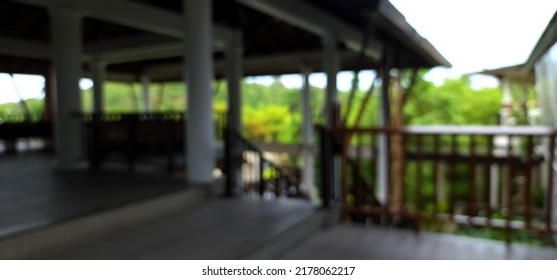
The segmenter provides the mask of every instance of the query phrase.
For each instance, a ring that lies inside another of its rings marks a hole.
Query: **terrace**
[[[353,258],[389,259],[412,258],[468,258],[472,259],[557,258],[557,251],[515,244],[517,236],[530,235],[552,245],[555,231],[554,170],[555,131],[552,126],[528,127],[410,127],[403,124],[400,115],[418,69],[450,65],[425,38],[420,37],[388,1],[349,1],[349,5],[340,5],[335,1],[217,1],[85,1],[81,2],[16,0],[0,2],[0,19],[9,23],[21,15],[23,23],[0,28],[0,72],[40,74],[45,77],[45,111],[40,119],[5,117],[0,125],[0,138],[9,152],[20,139],[40,138],[53,143],[53,154],[26,152],[0,154],[0,258],[124,259]],[[301,167],[279,166],[265,154],[265,146],[254,144],[242,135],[241,78],[251,75],[273,75],[299,72],[305,80],[300,93],[302,119]],[[346,126],[339,113],[336,79],[339,70],[373,69],[381,82],[378,127]],[[142,113],[106,113],[103,100],[106,80],[142,83]],[[187,85],[188,106],[179,112],[157,113],[150,110],[149,86],[150,82],[184,81]],[[325,121],[314,138],[309,79],[310,72],[324,72],[327,77]],[[213,77],[227,80],[228,114],[214,114],[211,84]],[[93,114],[84,114],[81,107],[78,84],[83,75],[94,79]],[[463,224],[469,230],[484,228],[503,234],[505,242],[473,239],[445,234],[457,232]],[[402,83],[402,71],[413,77],[409,83]],[[321,252],[325,244],[331,244],[329,253]],[[437,245],[444,249],[439,253],[432,253]],[[397,253],[387,250],[396,243]]]

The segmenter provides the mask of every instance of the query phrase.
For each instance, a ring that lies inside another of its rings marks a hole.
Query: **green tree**
[[[497,119],[498,113],[501,107],[501,92],[499,88],[487,88],[475,90],[471,87],[465,77],[457,79],[448,79],[440,86],[436,86],[431,82],[419,79],[404,109],[405,124],[410,125],[432,125],[436,124],[453,125],[492,125],[497,123]]]

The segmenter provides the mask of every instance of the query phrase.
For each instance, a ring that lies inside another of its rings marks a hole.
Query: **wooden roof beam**
[[[131,38],[113,40],[105,42],[90,44],[84,46],[83,55],[83,60],[86,61],[94,58],[101,59],[110,64],[139,61],[143,60],[172,57],[183,55],[184,49],[184,41],[171,38],[162,38],[159,36],[140,36]],[[45,43],[26,40],[6,38],[0,38],[0,55],[4,55],[22,57],[50,60],[52,49],[50,45]]]
[[[288,54],[277,55],[248,57],[244,59],[244,73],[246,76],[255,75],[273,75],[279,73],[299,73],[299,66],[304,65],[309,67],[313,70],[318,71],[322,68],[322,53],[317,50],[312,52],[303,52]],[[144,69],[145,73],[155,80],[167,78],[179,78],[180,72],[182,65],[178,63],[169,63],[165,64],[151,66]],[[357,53],[350,51],[345,51],[340,54],[341,60],[345,64],[352,65],[356,64],[358,57]],[[224,68],[225,62],[222,60],[215,60],[215,71],[218,76],[224,73]]]
[[[51,47],[47,44],[39,42],[1,37],[0,40],[0,55],[6,55],[11,56],[32,58],[43,59],[50,59],[51,55]]]
[[[76,0],[13,0],[13,1],[35,6],[48,8],[55,7],[64,7],[73,11],[80,12],[85,16],[134,28],[162,35],[183,39],[187,37],[185,33],[185,20],[183,14],[168,11],[135,2],[116,0],[74,1]],[[230,28],[217,24],[213,24],[214,42],[215,46],[223,48],[232,32]]]
[[[334,35],[350,49],[357,52],[361,51],[363,31],[356,28],[348,24],[342,20],[322,10],[302,1],[292,0],[236,0],[236,1],[254,9],[287,22],[309,32],[322,37]],[[366,55],[376,61],[382,58],[382,46],[381,41],[377,38],[371,37],[368,43],[368,47],[365,51]]]

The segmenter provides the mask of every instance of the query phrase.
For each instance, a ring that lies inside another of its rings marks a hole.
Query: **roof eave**
[[[403,15],[387,0],[381,0],[376,10],[372,12],[371,16],[391,34],[395,34],[396,38],[402,42],[412,50],[423,57],[425,60],[433,66],[437,66],[452,67],[451,63],[439,53],[439,52],[428,40],[424,38],[408,23]]]
[[[524,65],[524,71],[529,71],[533,69],[536,62],[554,45],[557,40],[557,12],[550,21],[547,26],[547,27],[536,44],[529,57]]]

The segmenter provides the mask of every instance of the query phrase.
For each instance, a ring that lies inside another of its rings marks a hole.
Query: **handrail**
[[[279,181],[285,181],[288,186],[296,186],[296,193],[293,194],[289,193],[289,195],[297,195],[298,191],[297,184],[287,170],[271,161],[265,157],[263,151],[258,147],[245,138],[237,131],[229,127],[225,127],[225,171],[227,175],[225,187],[225,196],[232,196],[233,194],[237,179],[234,170],[240,168],[239,164],[234,164],[238,162],[237,157],[243,157],[244,152],[251,152],[257,155],[259,166],[258,174],[259,182],[257,183],[259,195],[263,196],[266,191],[266,185],[267,181],[264,174],[264,170],[271,170],[275,173],[273,178],[275,181],[275,194],[280,195],[280,191]]]
[[[324,208],[328,208],[332,199],[334,199],[333,181],[335,181],[333,169],[334,158],[330,156],[333,155],[342,154],[341,150],[344,145],[338,137],[333,137],[333,132],[337,129],[328,129],[323,126],[315,126],[320,132],[320,139],[321,169],[321,182],[322,205]],[[356,181],[364,184],[363,189],[372,189],[372,187],[359,172],[354,172],[355,178]],[[356,160],[349,158],[345,158],[345,163],[349,165],[349,168],[354,171],[358,168]],[[372,192],[371,195],[372,206],[383,207]]]
[[[43,122],[42,117],[41,115],[31,115],[27,116],[24,114],[0,114],[0,124],[5,123],[28,123]]]
[[[111,122],[123,120],[137,119],[139,121],[167,120],[170,121],[187,121],[187,112],[175,111],[169,111],[165,112],[149,112],[145,113],[121,112],[95,113],[90,113],[76,112],[72,113],[72,116],[80,118],[84,121],[91,121],[94,119],[97,121],[106,121]],[[213,117],[215,124],[215,136],[217,140],[223,140],[224,138],[223,132],[227,122],[227,117],[226,113],[214,113]]]
[[[406,126],[405,128],[399,129],[388,127],[361,127],[351,128],[337,127],[329,129],[333,133],[375,133],[408,134],[415,135],[420,134],[429,135],[433,134],[456,135],[470,135],[470,134],[486,136],[506,135],[519,136],[526,136],[531,135],[536,136],[557,135],[557,130],[551,127],[543,126]]]
[[[86,143],[87,155],[92,167],[97,168],[106,159],[112,159],[127,162],[129,170],[133,170],[135,164],[138,160],[158,163],[162,161],[166,163],[168,173],[173,174],[179,158],[183,156],[185,151],[185,122],[187,122],[187,114],[183,112],[162,112],[140,113],[117,112],[113,113],[90,113],[74,112],[72,116],[81,120],[84,127],[84,139]],[[215,114],[215,135],[217,140],[223,139],[222,131],[226,121],[226,114]]]

